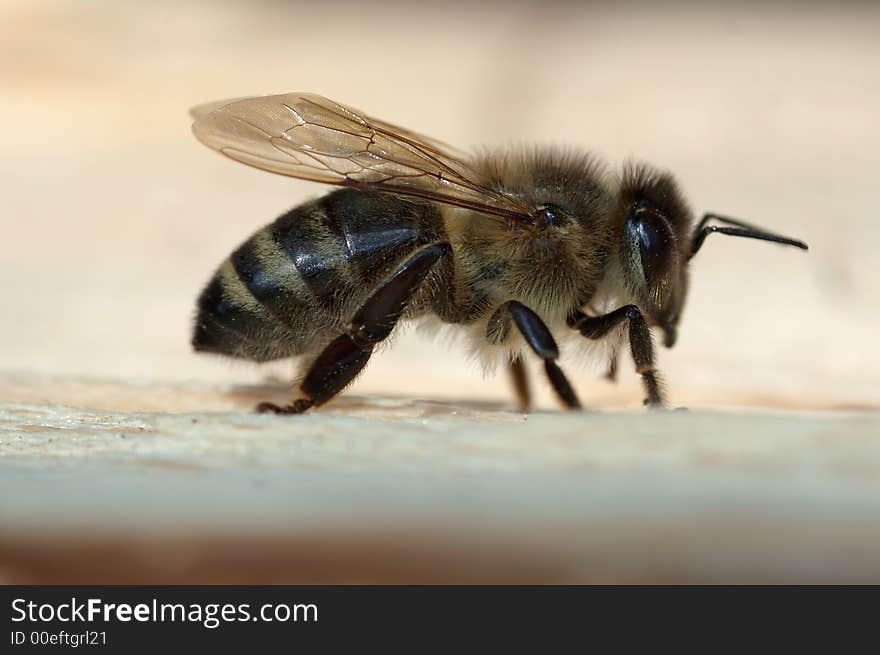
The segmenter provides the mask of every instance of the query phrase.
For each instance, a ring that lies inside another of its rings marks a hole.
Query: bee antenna
[[[700,249],[707,236],[712,233],[719,233],[727,235],[758,239],[796,247],[808,251],[808,245],[802,241],[771,233],[757,227],[738,220],[710,213],[706,213],[701,219],[693,233],[691,251],[688,258],[692,258]],[[734,227],[721,227],[714,225],[706,225],[711,219]]]

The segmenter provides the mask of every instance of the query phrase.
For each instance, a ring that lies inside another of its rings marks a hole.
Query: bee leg
[[[618,363],[619,357],[616,351],[611,357],[605,377],[609,381],[613,383],[617,382],[618,367]]]
[[[568,325],[590,339],[600,339],[625,320],[629,320],[629,334],[630,348],[637,372],[641,375],[647,396],[644,403],[651,406],[661,406],[665,404],[662,388],[654,364],[654,354],[650,330],[639,308],[633,305],[627,305],[602,316],[592,317],[576,311],[568,320]]]
[[[376,344],[388,337],[405,310],[411,298],[422,283],[435,263],[443,256],[452,252],[449,243],[438,243],[421,248],[405,261],[375,289],[355,313],[347,331],[330,342],[311,364],[298,389],[303,396],[284,408],[266,402],[258,406],[258,411],[270,411],[283,414],[297,414],[327,402],[350,384],[366,365]]]
[[[517,403],[518,407],[521,412],[528,412],[531,405],[531,397],[526,368],[520,356],[518,356],[509,362],[509,370],[517,399]]]
[[[282,406],[269,402],[262,402],[257,405],[255,410],[260,413],[291,414],[298,414],[304,412],[315,404],[311,400],[302,398],[294,400],[292,404]]]
[[[581,405],[569,382],[555,361],[559,355],[557,344],[546,325],[537,314],[524,305],[516,301],[509,301],[500,307],[489,321],[490,339],[496,341],[507,331],[504,327],[511,317],[533,351],[544,361],[545,371],[554,391],[567,409],[579,409]]]

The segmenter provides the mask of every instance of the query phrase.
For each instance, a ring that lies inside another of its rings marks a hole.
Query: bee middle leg
[[[664,405],[663,391],[655,367],[653,345],[649,328],[639,308],[634,305],[626,305],[606,314],[597,317],[588,316],[579,311],[574,313],[568,320],[568,325],[590,339],[602,339],[614,328],[624,321],[629,321],[629,334],[630,348],[637,372],[641,375],[647,396],[643,404],[656,407]]]
[[[556,394],[567,409],[579,409],[581,404],[565,375],[556,363],[559,356],[558,346],[545,323],[535,312],[517,301],[508,301],[497,310],[490,319],[487,330],[487,335],[492,343],[502,343],[508,332],[511,319],[534,352],[543,360],[546,374]],[[519,398],[521,403],[523,398],[521,394]]]
[[[526,369],[521,357],[518,356],[509,362],[509,371],[517,399],[518,408],[522,412],[528,412],[531,406],[531,396],[528,378]]]
[[[405,310],[410,300],[437,261],[452,251],[448,243],[442,242],[423,247],[405,261],[375,289],[354,314],[347,331],[330,342],[311,364],[299,388],[302,397],[287,406],[279,406],[272,403],[260,403],[256,411],[283,414],[298,414],[328,401],[350,384],[366,365],[376,344],[388,337]]]
[[[619,356],[617,352],[614,352],[610,359],[608,367],[604,377],[609,381],[613,383],[617,383],[618,366],[618,362]]]

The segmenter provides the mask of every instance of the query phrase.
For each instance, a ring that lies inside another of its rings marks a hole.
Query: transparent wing
[[[205,104],[192,109],[194,134],[202,143],[234,160],[278,174],[336,185],[370,188],[423,198],[530,222],[529,211],[509,196],[479,183],[480,175],[443,143],[367,116],[316,94],[291,93],[281,95],[238,99]]]

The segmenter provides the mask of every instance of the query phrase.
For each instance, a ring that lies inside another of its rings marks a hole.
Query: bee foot
[[[260,413],[273,413],[279,415],[301,414],[313,406],[314,401],[307,399],[298,399],[288,405],[282,406],[269,402],[263,402],[257,405],[255,409]]]

